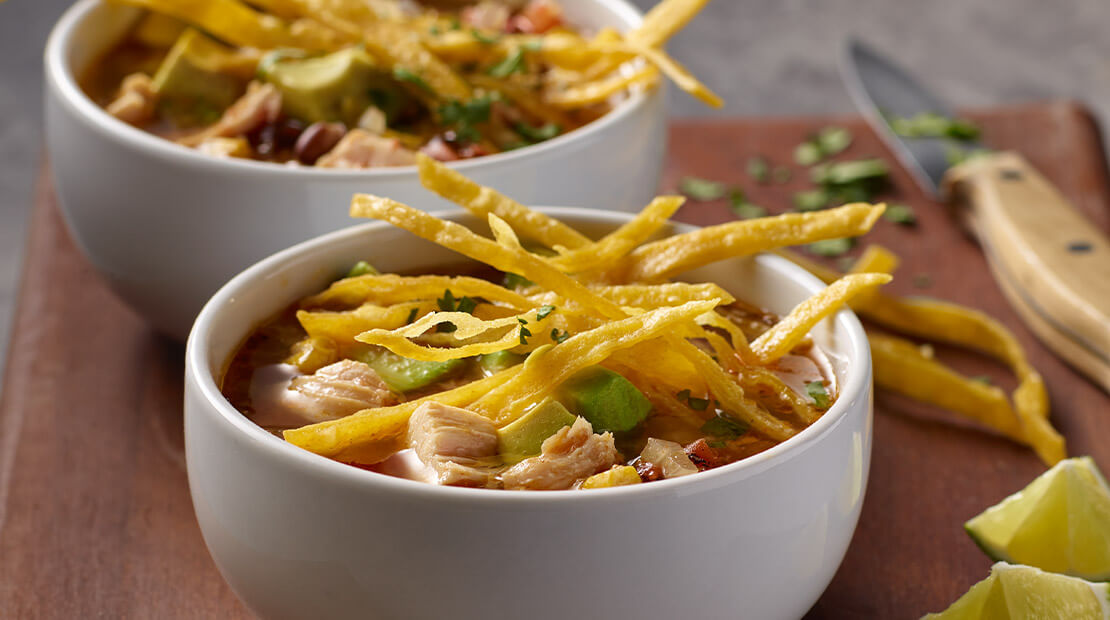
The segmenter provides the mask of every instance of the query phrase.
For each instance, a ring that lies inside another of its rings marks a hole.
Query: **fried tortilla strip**
[[[651,47],[658,47],[662,46],[702,10],[709,0],[664,0],[653,7],[644,17],[639,27],[626,36],[629,41]]]
[[[637,46],[633,48],[642,56],[657,67],[661,72],[672,80],[679,88],[713,108],[721,108],[724,104],[724,100],[700,81],[682,65],[660,49],[646,46]]]
[[[874,365],[875,384],[918,401],[934,405],[985,425],[1019,442],[1025,442],[1024,432],[1003,391],[998,387],[963,377],[922,350],[922,348],[907,340],[886,334],[872,333],[869,338]]]
[[[659,73],[654,65],[645,65],[626,72],[613,72],[603,79],[546,91],[544,100],[549,104],[563,109],[580,108],[603,103],[616,94],[621,93],[637,85],[648,87],[654,86],[658,81]]]
[[[720,408],[746,423],[754,430],[772,439],[783,441],[797,433],[796,429],[784,422],[775,418],[764,411],[753,401],[746,397],[743,389],[737,382],[735,378],[722,368],[707,354],[686,340],[671,335],[666,338],[674,348],[694,364],[709,386],[709,391],[718,402]]]
[[[346,38],[330,29],[308,23],[298,23],[296,28],[275,16],[261,13],[236,0],[111,0],[117,3],[140,7],[178,18],[237,46],[264,49],[273,49],[283,47],[322,51],[331,51],[346,43]]]
[[[607,322],[595,329],[574,335],[562,343],[548,348],[541,347],[532,353],[525,362],[521,374],[492,390],[473,405],[474,409],[496,420],[501,427],[515,420],[531,406],[537,403],[573,375],[586,367],[599,364],[615,352],[661,335],[675,325],[712,309],[718,304],[718,300],[688,302],[680,306],[660,308],[635,316]]]
[[[490,188],[482,186],[424,154],[417,154],[417,162],[421,183],[428,189],[446,199],[458,204],[480,218],[485,219],[491,212],[509,223],[518,233],[548,247],[558,245],[573,249],[589,244],[591,240],[562,222],[524,206]]]
[[[773,407],[789,409],[794,415],[807,424],[811,424],[823,414],[816,407],[786,384],[773,372],[763,367],[757,366],[746,366],[738,372],[738,381],[747,394],[764,404],[771,400]]]
[[[822,211],[807,213],[791,213],[749,220],[737,221],[701,229],[643,245],[632,252],[607,275],[606,279],[620,282],[643,281],[661,281],[699,266],[733,257],[749,255],[780,247],[804,244],[824,239],[858,236],[869,231],[886,206],[858,203]]]
[[[387,61],[394,69],[402,68],[419,77],[435,95],[439,99],[453,99],[465,102],[471,98],[471,90],[465,81],[447,64],[435,56],[423,45],[420,35],[399,23],[378,21],[364,25],[362,29],[363,41],[372,54]]]
[[[498,79],[482,74],[474,74],[466,77],[472,86],[493,92],[497,92],[514,103],[526,113],[546,123],[550,123],[562,128],[572,127],[575,123],[561,110],[547,104],[535,91],[516,83]]]
[[[784,318],[756,339],[751,345],[756,361],[761,364],[768,364],[787,354],[804,339],[809,332],[817,323],[843,306],[849,299],[863,291],[888,283],[892,278],[887,274],[852,274],[843,277],[827,287],[822,291],[799,304]]]
[[[562,251],[559,256],[551,258],[550,262],[565,273],[572,273],[605,269],[656,234],[685,201],[683,196],[661,196],[656,198],[631,220],[596,242],[575,249],[555,248]]]
[[[335,282],[324,291],[302,301],[300,307],[306,309],[325,307],[353,307],[369,302],[381,305],[389,305],[417,300],[436,299],[449,290],[456,299],[465,296],[483,299],[492,303],[500,303],[523,311],[533,306],[530,300],[522,295],[482,279],[465,276],[402,276],[387,274],[383,275],[366,275],[342,279]]]
[[[736,300],[730,293],[714,283],[698,283],[671,282],[655,285],[620,285],[591,287],[594,292],[620,305],[645,309],[679,305],[689,301],[715,299],[720,299],[723,306],[732,303]]]
[[[478,235],[461,225],[443,220],[389,199],[357,193],[352,200],[351,213],[352,217],[368,217],[386,221],[413,234],[505,272],[514,273],[551,290],[585,308],[593,309],[606,318],[623,319],[627,315],[618,305],[592,292],[585,286],[554,268],[543,259],[519,248],[508,248],[496,242]]]
[[[348,342],[354,340],[356,335],[372,329],[395,329],[406,324],[410,317],[422,316],[435,309],[435,302],[425,301],[382,306],[369,303],[348,311],[316,311],[298,310],[296,317],[308,336],[316,338],[327,338],[337,342]]]
[[[432,401],[449,406],[466,407],[495,387],[515,377],[522,369],[522,365],[516,365],[486,378],[475,381],[456,388],[390,407],[363,410],[346,417],[284,431],[283,435],[286,440],[293,444],[322,456],[337,458],[344,454],[379,455],[381,460],[396,451],[399,438],[403,437],[407,427],[407,422],[413,411],[425,402]],[[363,463],[373,463],[373,460],[351,459]]]

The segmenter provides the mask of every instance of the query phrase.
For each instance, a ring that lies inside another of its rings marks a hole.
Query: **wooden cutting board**
[[[189,499],[182,447],[182,347],[153,333],[111,294],[74,247],[59,218],[52,190],[44,173],[35,201],[22,286],[0,406],[0,618],[138,617],[143,618],[249,617],[248,613],[220,578],[201,540]],[[860,524],[840,570],[809,618],[912,618],[942,609],[987,573],[991,563],[962,532],[961,523],[1021,487],[1044,469],[1030,451],[899,397],[878,394],[871,477]],[[1002,298],[976,246],[960,232],[941,207],[918,193],[905,173],[894,168],[892,198],[915,207],[920,223],[913,229],[882,222],[868,238],[896,249],[904,258],[893,292],[933,295],[985,310],[1012,328],[1047,381],[1053,403],[1053,422],[1068,439],[1071,454],[1090,454],[1110,473],[1110,399],[1037,344]],[[681,121],[672,125],[670,154],[661,189],[672,192],[684,174],[744,185],[751,201],[777,212],[788,209],[791,193],[809,187],[804,171],[791,163],[792,148],[814,131],[831,123],[851,129],[856,139],[844,158],[890,155],[859,119],[796,118]],[[1103,229],[1110,229],[1110,185],[1097,127],[1085,109],[1067,102],[983,110],[969,115],[983,126],[985,143],[1020,151]],[[787,184],[756,185],[743,171],[754,154],[794,169]],[[695,203],[684,208],[678,219],[703,225],[733,219],[724,203]],[[1013,384],[998,367],[974,356],[941,351],[945,358],[970,374],[990,374],[1006,387]]]

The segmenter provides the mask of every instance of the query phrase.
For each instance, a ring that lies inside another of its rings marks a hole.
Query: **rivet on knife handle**
[[[1004,293],[1035,333],[1050,348],[1110,393],[1110,240],[1074,208],[1065,198],[1020,155],[1008,151],[975,158],[948,171],[941,191],[965,211],[968,224],[981,243]]]

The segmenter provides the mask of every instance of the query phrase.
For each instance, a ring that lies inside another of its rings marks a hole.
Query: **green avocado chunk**
[[[492,375],[505,369],[516,365],[524,361],[525,356],[513,353],[507,350],[503,350],[492,353],[480,355],[477,359],[485,375]]]
[[[371,105],[377,106],[391,119],[406,98],[405,89],[399,85],[388,68],[379,66],[364,49],[352,47],[321,56],[261,63],[259,70],[261,79],[274,85],[282,93],[283,109],[287,114],[310,123],[339,121],[351,126],[356,125],[360,116]]]
[[[562,428],[575,422],[576,416],[570,413],[559,401],[550,398],[543,401],[520,418],[498,430],[499,442],[499,451],[505,463],[511,465],[533,456],[540,454],[543,442]]]
[[[253,69],[233,50],[191,28],[181,34],[160,65],[152,80],[152,89],[158,93],[160,110],[172,123],[181,126],[195,126],[209,124],[218,120],[223,111],[238,99],[244,91],[248,80],[247,76]]]
[[[634,385],[620,374],[599,366],[594,366],[581,371],[573,376],[561,386],[562,401],[566,403],[570,411],[584,418],[591,423],[595,432],[616,431],[627,431],[632,429],[645,419],[651,408],[650,402]]]
[[[398,392],[406,392],[429,386],[433,383],[450,375],[465,365],[465,360],[457,359],[441,362],[424,361],[403,357],[385,349],[374,347],[361,352],[353,357],[370,366],[387,385],[391,389]]]

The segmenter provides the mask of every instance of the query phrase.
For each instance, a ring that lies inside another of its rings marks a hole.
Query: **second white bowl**
[[[52,32],[46,48],[46,131],[50,157],[64,218],[80,249],[122,299],[159,330],[183,340],[203,302],[234,274],[263,257],[302,240],[352,224],[346,208],[354,192],[374,193],[435,211],[452,206],[421,188],[414,166],[356,171],[294,168],[263,162],[215,159],[144,132],[110,116],[86,96],[78,84],[78,76],[122,35],[138,14],[134,9],[93,0],[81,0],[65,13]],[[665,153],[665,115],[662,88],[632,96],[604,117],[580,129],[538,145],[451,165],[480,184],[492,186],[525,204],[565,204],[637,211],[654,196]],[[608,26],[627,31],[640,23],[640,13],[625,0],[561,0],[571,21],[592,29]]]

